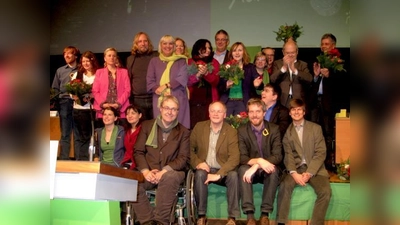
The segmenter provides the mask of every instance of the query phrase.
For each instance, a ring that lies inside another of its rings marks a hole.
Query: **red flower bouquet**
[[[226,118],[226,120],[233,128],[237,129],[240,125],[245,124],[249,121],[248,114],[246,112],[242,112],[234,116],[235,115],[230,115],[230,116]]]
[[[227,63],[220,66],[220,70],[218,74],[221,78],[223,78],[227,80],[231,80],[236,85],[238,85],[240,80],[243,79],[244,79],[244,72],[239,66],[237,61],[233,60],[232,60],[228,62]]]
[[[346,71],[343,66],[344,59],[343,61],[340,57],[341,55],[337,48],[335,48],[318,56],[317,59],[319,63],[321,68],[325,68],[332,69],[334,72],[339,71]]]
[[[81,105],[83,101],[83,98],[88,97],[89,95],[92,91],[92,85],[90,84],[88,84],[79,79],[74,79],[65,85],[66,90],[69,94],[74,95],[75,95],[79,98],[76,100],[76,103]]]

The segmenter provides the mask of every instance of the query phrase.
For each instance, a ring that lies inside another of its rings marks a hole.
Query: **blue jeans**
[[[61,149],[60,155],[59,159],[64,160],[68,160],[69,158],[71,134],[73,127],[73,100],[71,99],[60,99],[59,102],[59,115],[60,119],[61,137],[60,141]]]

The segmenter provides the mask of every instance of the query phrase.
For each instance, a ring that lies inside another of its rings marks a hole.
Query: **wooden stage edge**
[[[57,160],[56,167],[56,172],[59,173],[96,173],[113,176],[124,178],[137,180],[139,182],[143,182],[144,178],[141,172],[120,168],[110,165],[105,164],[98,162],[79,161],[63,160]]]

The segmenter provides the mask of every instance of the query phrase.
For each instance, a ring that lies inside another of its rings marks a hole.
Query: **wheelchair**
[[[194,174],[193,170],[189,170],[183,183],[179,188],[177,194],[174,206],[171,210],[170,220],[170,224],[187,225],[195,225],[196,223],[197,210],[195,201],[194,190]],[[134,213],[130,202],[126,202],[126,208],[125,225],[135,225]],[[147,196],[154,207],[155,201],[157,191],[158,190],[155,189],[146,191]]]

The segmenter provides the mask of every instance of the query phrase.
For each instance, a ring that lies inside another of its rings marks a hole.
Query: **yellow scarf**
[[[161,61],[168,62],[166,68],[163,73],[160,80],[160,86],[164,85],[170,82],[170,70],[174,62],[179,59],[183,58],[187,60],[187,57],[183,55],[176,55],[174,52],[171,56],[167,57],[160,53],[159,57]],[[159,107],[162,100],[162,99],[166,93],[170,94],[171,92],[170,88],[166,88],[160,95],[159,99],[158,100],[158,105]]]

